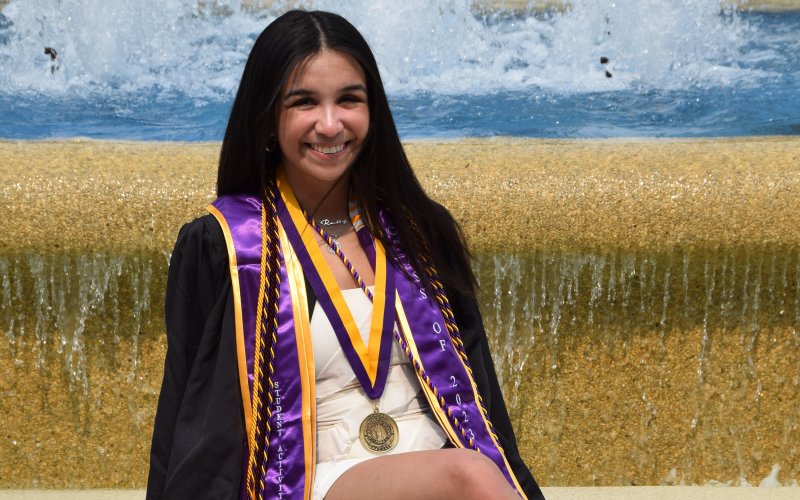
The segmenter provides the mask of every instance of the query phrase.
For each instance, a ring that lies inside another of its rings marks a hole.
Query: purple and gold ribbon
[[[512,486],[524,497],[522,490],[504,454],[483,407],[479,402],[478,390],[466,361],[461,357],[448,332],[441,308],[433,298],[431,292],[424,288],[419,278],[395,238],[396,232],[385,213],[380,218],[384,232],[395,248],[395,257],[403,270],[393,266],[392,271],[396,276],[397,290],[399,301],[397,313],[402,335],[401,341],[414,366],[424,392],[434,413],[453,444],[459,447],[474,449],[485,455],[495,463]]]
[[[301,268],[286,251],[282,251],[277,333],[273,359],[275,370],[271,382],[272,400],[267,468],[258,480],[262,481],[265,498],[310,498],[315,456],[315,432],[314,365],[310,337],[307,305]],[[209,209],[221,224],[228,248],[234,298],[237,352],[243,405],[248,436],[252,425],[251,398],[253,383],[257,303],[259,291],[262,234],[260,221],[261,201],[253,196],[224,196],[217,199]],[[243,499],[248,493],[243,489]],[[282,248],[288,246],[282,241]]]
[[[315,232],[309,225],[284,175],[281,170],[276,180],[281,197],[277,201],[278,218],[296,254],[322,308],[331,324],[346,357],[358,380],[370,399],[379,399],[384,389],[390,363],[392,331],[394,320],[395,285],[393,273],[388,272],[387,258],[379,242],[375,242],[375,289],[373,293],[373,310],[368,343],[364,344],[361,335],[338,285],[319,248],[314,237]]]

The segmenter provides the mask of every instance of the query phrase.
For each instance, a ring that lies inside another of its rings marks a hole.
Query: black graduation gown
[[[164,376],[155,419],[146,499],[238,499],[242,474],[245,431],[237,368],[233,299],[226,243],[218,222],[208,214],[182,227],[170,261],[165,308],[168,349],[165,362]],[[507,458],[521,486],[530,499],[543,498],[541,491],[520,456],[490,355],[481,317],[474,296],[447,291],[464,342],[475,380]]]

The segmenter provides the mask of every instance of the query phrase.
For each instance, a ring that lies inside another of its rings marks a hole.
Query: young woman
[[[182,227],[171,261],[166,300],[168,350],[152,445],[147,498],[277,498],[281,499],[438,498],[542,498],[539,488],[520,457],[492,363],[474,293],[474,281],[461,232],[448,212],[425,195],[404,154],[372,52],[359,32],[343,18],[332,13],[292,11],[272,22],[259,37],[247,61],[222,145],[217,187],[219,197],[209,208],[210,214]]]

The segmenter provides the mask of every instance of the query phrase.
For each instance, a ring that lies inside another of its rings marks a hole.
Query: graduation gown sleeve
[[[181,228],[170,262],[165,306],[167,341],[167,349],[162,387],[158,403],[151,449],[147,499],[233,499],[238,497],[241,477],[245,432],[236,361],[235,330],[231,285],[225,241],[218,223],[210,216],[204,216]]]

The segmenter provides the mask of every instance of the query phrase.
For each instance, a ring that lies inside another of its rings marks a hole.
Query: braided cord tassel
[[[474,378],[453,312],[436,271],[427,254],[423,254],[420,259],[425,268],[426,275],[432,287],[450,337],[471,378]],[[440,394],[419,362],[415,359],[411,350],[396,328],[392,333],[411,362],[420,379],[424,381],[434,395],[439,405],[473,450],[480,451],[466,431],[463,425],[454,414],[450,406]],[[346,257],[340,247],[328,233],[312,218],[304,212],[307,221],[325,241],[343,263],[353,277],[355,281],[371,301],[374,299],[372,294],[354,267]],[[499,444],[499,440],[491,422],[488,418],[488,412],[480,394],[476,392],[479,407],[484,419],[488,423],[490,431],[501,452],[503,451]],[[398,242],[390,238],[396,251],[400,253]]]
[[[278,318],[280,291],[280,244],[278,228],[276,199],[277,193],[277,187],[273,184],[266,194],[266,202],[269,207],[269,216],[267,220],[269,227],[269,239],[265,239],[265,245],[272,263],[266,275],[268,281],[266,302],[269,309],[268,324],[270,333],[267,366],[268,370],[267,375],[268,395],[269,405],[267,409],[267,431],[261,464],[262,474],[264,474],[268,458],[269,434],[271,430],[269,423],[272,413],[274,398],[274,383],[273,378],[274,372],[275,346],[277,342]]]
[[[420,380],[424,381],[434,395],[436,400],[440,407],[450,419],[456,428],[468,443],[471,449],[479,452],[480,451],[473,439],[469,437],[463,424],[454,414],[450,406],[439,393],[424,369],[421,365],[415,358],[410,348],[397,329],[392,333],[411,362]]]
[[[246,484],[248,496],[254,499],[263,497],[263,478],[266,472],[273,397],[272,393],[273,385],[272,378],[274,371],[274,346],[276,341],[278,301],[280,280],[279,253],[279,244],[276,217],[275,189],[271,186],[265,189],[261,212],[262,244],[259,293],[257,301],[254,361],[254,375],[252,405],[253,424],[248,438],[249,448],[248,466]]]
[[[434,395],[439,405],[473,450],[479,451],[473,439],[469,437],[464,427],[445,400],[439,393],[424,369],[414,357],[404,338],[400,334],[396,327],[393,331],[393,335],[411,362],[420,379],[424,381]],[[371,302],[373,300],[373,295],[355,269],[331,236],[312,218],[305,214],[308,222],[326,242],[344,264],[358,285],[365,293]],[[442,289],[438,292],[444,299],[449,311],[449,322],[447,313],[443,312],[449,333],[454,328],[457,333],[457,326]],[[466,360],[462,343],[458,337],[459,353],[462,358]],[[398,245],[393,241],[395,249]],[[432,266],[428,266],[434,272]]]
[[[256,481],[261,477],[258,461],[264,441],[264,422],[262,416],[263,395],[262,376],[265,368],[263,346],[265,339],[266,322],[264,316],[264,306],[267,260],[266,245],[262,245],[260,268],[260,278],[259,293],[257,301],[255,342],[254,355],[254,369],[253,391],[251,404],[253,421],[250,434],[248,438],[249,450],[247,480],[247,489],[249,498],[255,498],[256,491],[261,489],[256,487]],[[262,203],[261,215],[262,241],[265,235],[266,211]]]
[[[424,266],[426,275],[431,286],[444,319],[448,333],[470,377],[475,380],[452,309],[436,270],[432,263],[422,235],[417,225],[411,220],[411,227],[424,248],[420,256],[420,262]],[[443,397],[438,396],[438,392],[423,373],[417,370],[440,400],[440,404],[473,449],[480,451],[474,444],[472,439],[468,437],[463,427],[446,404]],[[491,421],[488,417],[488,411],[482,397],[479,392],[475,390],[479,409],[499,450],[504,453],[498,437]],[[393,240],[393,245],[396,251],[400,251],[399,242]],[[411,353],[406,351],[415,367],[419,364],[412,358]]]

